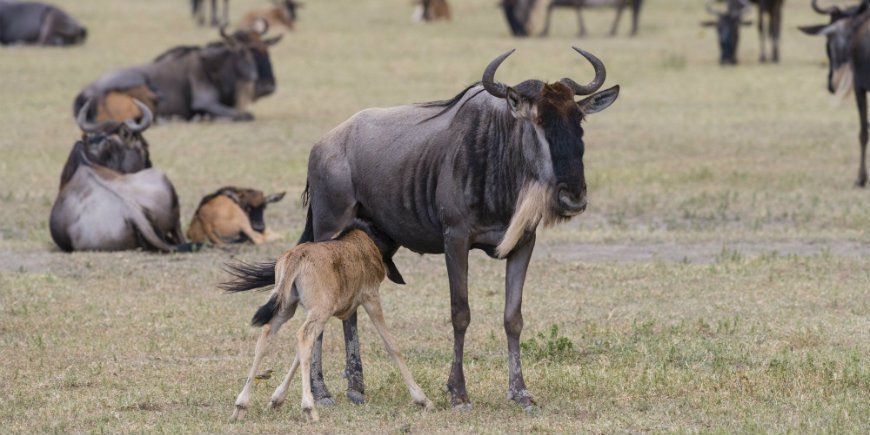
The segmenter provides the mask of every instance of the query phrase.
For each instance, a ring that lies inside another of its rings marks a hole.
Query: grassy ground
[[[89,27],[88,45],[71,49],[4,48],[0,54],[0,334],[0,417],[4,432],[98,431],[235,432],[309,431],[296,407],[298,380],[286,407],[276,414],[261,411],[278,379],[265,380],[254,392],[254,408],[243,424],[226,422],[251,359],[256,332],[246,325],[263,295],[225,296],[216,290],[221,264],[233,258],[258,260],[276,256],[298,236],[304,216],[300,201],[308,149],[325,132],[361,108],[447,98],[478,78],[490,59],[512,46],[519,49],[498,73],[508,84],[528,78],[587,80],[592,71],[569,47],[576,44],[600,56],[608,66],[608,83],[623,85],[619,101],[585,123],[590,210],[572,222],[544,232],[526,286],[524,366],[527,382],[541,405],[538,415],[526,415],[505,399],[507,376],[502,318],[502,265],[475,253],[471,263],[472,325],[467,336],[466,373],[473,411],[453,412],[443,388],[453,348],[443,258],[402,253],[397,261],[410,285],[383,285],[387,321],[419,383],[438,407],[429,414],[415,410],[367,319],[361,320],[368,403],[358,408],[342,398],[340,323],[333,321],[327,330],[325,372],[339,406],[321,410],[322,421],[314,430],[329,432],[676,431],[865,432],[870,425],[870,192],[851,187],[857,170],[857,121],[851,100],[834,106],[825,92],[824,42],[798,33],[795,25],[822,22],[801,2],[786,3],[781,65],[760,65],[754,28],[744,30],[737,68],[719,68],[714,32],[697,24],[707,18],[700,3],[687,0],[648,2],[638,38],[605,38],[612,12],[602,10],[585,14],[592,36],[578,41],[572,12],[557,11],[550,39],[510,39],[502,16],[491,0],[453,1],[454,21],[430,26],[412,26],[407,1],[308,1],[297,29],[272,51],[279,91],[253,106],[256,122],[248,124],[166,124],[147,131],[155,165],[167,173],[179,191],[185,222],[203,195],[226,183],[288,192],[288,199],[269,208],[267,221],[287,242],[186,255],[58,253],[46,226],[62,163],[78,134],[70,112],[72,99],[80,88],[108,69],[144,62],[172,45],[213,40],[216,33],[193,26],[181,1],[120,2],[58,1]],[[283,373],[292,358],[290,337],[299,320],[291,322],[264,367]],[[261,2],[233,0],[233,17]]]

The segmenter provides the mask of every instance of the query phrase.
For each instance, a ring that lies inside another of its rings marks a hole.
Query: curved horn
[[[236,39],[231,36],[227,35],[226,32],[227,25],[225,24],[224,24],[220,26],[219,30],[219,34],[230,47],[234,47],[238,44],[237,43]]]
[[[564,78],[559,81],[574,90],[575,95],[589,95],[595,92],[604,84],[606,77],[606,70],[602,61],[590,53],[576,47],[571,47],[588,60],[593,66],[595,73],[593,80],[586,85],[581,85],[569,78]]]
[[[253,30],[258,32],[261,36],[266,34],[269,29],[269,21],[262,17],[257,17],[254,26],[251,26]]]
[[[705,3],[705,10],[709,13],[715,16],[720,17],[724,15],[724,13],[716,11],[717,10],[713,9],[713,3],[712,5],[713,0],[707,0]]]
[[[502,62],[516,50],[512,49],[494,59],[485,69],[481,82],[485,90],[492,95],[498,98],[505,98],[507,94],[507,86],[494,80],[495,74],[496,71]]]
[[[109,126],[114,123],[110,121],[99,123],[92,122],[87,120],[87,115],[92,99],[88,99],[78,112],[76,119],[77,124],[82,131],[86,133],[95,133],[107,130]]]
[[[811,6],[814,11],[820,14],[829,15],[838,11],[840,11],[838,7],[834,5],[824,9],[818,5],[818,0],[811,0]]]
[[[153,118],[152,112],[148,106],[136,98],[133,98],[134,104],[139,108],[142,113],[142,120],[138,124],[130,119],[125,120],[124,123],[129,130],[134,133],[139,133],[145,130],[151,125]]]

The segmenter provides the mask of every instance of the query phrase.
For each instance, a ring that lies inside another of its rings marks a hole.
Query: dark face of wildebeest
[[[276,83],[268,48],[280,42],[282,35],[264,39],[264,35],[268,32],[268,24],[256,31],[252,30],[241,30],[234,33],[231,38],[242,44],[252,57],[256,68],[256,80],[253,98],[255,100],[273,93],[276,87]]]
[[[264,212],[268,204],[280,201],[284,197],[286,192],[275,193],[267,196],[260,190],[245,188],[226,187],[219,190],[218,193],[228,196],[236,202],[239,206],[247,215],[253,230],[261,233],[265,231],[266,227],[264,220]]]
[[[152,167],[147,141],[142,134],[151,124],[153,117],[151,110],[141,101],[133,100],[143,115],[139,121],[127,120],[123,122],[107,121],[97,123],[88,121],[87,117],[90,101],[84,105],[77,116],[77,123],[83,134],[81,141],[85,155],[92,163],[112,169],[120,173],[134,173]],[[61,177],[61,186],[67,183],[75,171],[75,166],[70,164],[71,159],[64,168]]]
[[[837,6],[832,6],[823,9],[817,4],[817,0],[813,0],[811,5],[818,14],[829,15],[830,23],[810,26],[799,26],[800,30],[809,35],[823,35],[827,38],[826,49],[829,62],[828,89],[830,93],[835,93],[839,86],[850,86],[849,80],[843,76],[848,71],[852,36],[854,26],[852,18],[860,15],[867,10],[867,1],[844,9]]]
[[[724,12],[715,11],[712,7],[711,0],[705,4],[707,12],[717,17],[717,21],[708,21],[702,22],[702,26],[709,27],[716,27],[720,52],[720,65],[737,65],[737,59],[736,55],[739,41],[739,32],[740,26],[746,26],[751,25],[751,21],[743,21],[742,14],[748,10],[748,3],[744,0],[728,0],[728,9]]]

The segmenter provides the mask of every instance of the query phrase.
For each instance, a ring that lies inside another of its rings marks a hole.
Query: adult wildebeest
[[[74,18],[56,6],[39,2],[29,2],[9,0],[0,0],[0,44],[5,45],[19,43],[60,46],[78,44],[84,42],[88,32]]]
[[[856,186],[865,187],[868,179],[866,164],[866,152],[868,140],[867,93],[870,88],[870,8],[866,0],[860,4],[843,9],[833,5],[825,9],[818,6],[817,0],[812,0],[812,7],[816,12],[830,16],[830,23],[821,25],[800,27],[801,30],[810,35],[825,35],[827,39],[826,49],[829,62],[828,89],[831,93],[845,93],[850,86],[854,92],[858,109],[860,130],[859,136],[860,156],[858,176],[855,182]]]
[[[229,0],[223,0],[223,12],[221,21],[218,20],[217,15],[218,14],[217,7],[217,0],[210,0],[211,14],[211,18],[210,25],[213,26],[225,25],[229,23],[228,18],[228,10]],[[200,26],[205,24],[205,9],[203,5],[204,0],[191,0],[192,15]]]
[[[249,240],[255,244],[267,242],[264,212],[268,204],[277,202],[284,198],[285,192],[264,195],[262,191],[254,189],[226,186],[209,195],[203,197],[192,219],[186,235],[190,241],[196,243],[201,243],[207,240],[218,246],[227,243],[243,242]]]
[[[305,320],[297,334],[297,352],[288,374],[272,395],[269,408],[275,409],[281,406],[286,398],[293,375],[301,364],[303,413],[309,421],[316,422],[319,418],[312,391],[309,373],[312,357],[312,349],[318,337],[331,317],[347,318],[362,305],[382,338],[387,352],[397,366],[415,404],[429,410],[435,407],[414,380],[385,324],[378,289],[387,274],[396,269],[391,258],[396,249],[394,242],[367,222],[355,220],[352,225],[332,240],[298,245],[281,256],[270,274],[276,277],[275,287],[267,302],[257,310],[252,321],[253,326],[262,326],[262,332],[257,342],[254,360],[243,388],[236,400],[232,419],[239,420],[245,418],[257,369],[272,339],[284,323],[292,318],[298,306],[302,305],[306,311]],[[231,266],[229,271],[236,279],[220,286],[228,291],[245,291],[260,281],[260,267],[243,264]]]
[[[238,28],[245,29],[257,29],[265,23],[267,29],[271,26],[282,26],[290,30],[292,30],[297,19],[297,9],[301,8],[303,4],[292,0],[273,0],[274,6],[270,8],[254,10],[247,13],[245,15],[239,23]]]
[[[114,91],[126,92],[132,89],[147,88],[156,96],[156,116],[163,118],[176,117],[187,120],[200,116],[237,121],[253,120],[253,115],[244,109],[252,102],[275,91],[275,83],[268,48],[278,42],[282,36],[264,40],[259,33],[252,31],[239,31],[228,37],[222,27],[221,32],[224,41],[211,43],[204,47],[182,46],[171,49],[157,57],[152,63],[111,72],[101,77],[81,91],[75,99],[73,109],[76,115],[86,101],[95,100],[98,108],[106,95]],[[94,118],[94,113],[89,113],[89,119]]]
[[[737,65],[736,53],[739,40],[740,25],[745,26],[751,25],[751,21],[745,21],[741,18],[749,8],[749,3],[756,3],[758,7],[758,26],[760,41],[760,62],[765,63],[767,59],[766,39],[770,37],[772,49],[771,61],[775,63],[779,63],[779,41],[782,17],[782,8],[784,0],[728,0],[726,10],[722,12],[716,11],[711,4],[713,0],[708,0],[705,5],[707,12],[717,17],[716,21],[704,21],[701,26],[716,27],[720,46],[720,65]],[[768,15],[765,35],[764,15]]]
[[[515,36],[546,36],[549,32],[552,10],[558,7],[572,8],[576,10],[578,22],[578,36],[586,36],[586,31],[582,16],[582,9],[588,8],[607,7],[616,8],[616,14],[610,32],[611,37],[616,35],[619,23],[624,9],[630,6],[632,15],[632,21],[631,36],[636,35],[638,28],[640,11],[642,4],[642,0],[502,0],[501,5],[507,19],[511,33]]]
[[[463,369],[464,336],[470,321],[467,286],[468,250],[483,249],[489,256],[507,259],[504,321],[509,353],[509,397],[526,408],[535,404],[525,385],[520,364],[519,336],[523,325],[521,305],[525,275],[535,243],[535,231],[539,223],[552,224],[572,218],[585,210],[587,203],[583,160],[584,150],[582,119],[608,107],[618,96],[619,86],[595,93],[605,83],[605,66],[598,58],[582,50],[574,48],[594,66],[595,78],[584,86],[566,77],[552,84],[530,79],[511,87],[494,80],[497,68],[514,50],[497,57],[486,67],[481,81],[470,86],[449,100],[359,112],[326,135],[311,151],[308,169],[308,218],[300,242],[327,240],[349,224],[356,215],[371,221],[399,245],[419,253],[445,254],[449,281],[454,342],[454,358],[447,384],[454,406],[469,407]],[[344,322],[347,354],[348,395],[354,402],[362,402],[364,393],[355,315]],[[315,358],[315,397],[331,401],[322,379],[319,358]],[[579,95],[590,95],[577,103],[574,98]],[[262,285],[275,283],[273,274]],[[262,271],[268,276],[271,264]]]
[[[111,251],[141,248],[150,250],[173,251],[176,245],[184,242],[180,226],[178,200],[173,186],[163,173],[151,167],[147,146],[141,132],[150,125],[152,114],[145,104],[139,103],[144,118],[138,123],[128,120],[122,123],[112,122],[93,124],[84,119],[85,106],[77,120],[84,133],[83,138],[74,145],[62,172],[59,192],[51,211],[49,226],[52,239],[64,251],[90,250]]]

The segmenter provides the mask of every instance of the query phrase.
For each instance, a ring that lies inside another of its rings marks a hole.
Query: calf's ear
[[[582,100],[577,103],[581,111],[585,115],[599,112],[610,106],[616,99],[619,93],[619,84],[608,89],[596,93]]]
[[[266,197],[266,203],[273,203],[282,200],[286,193],[287,192],[282,192],[278,193],[274,193]]]

